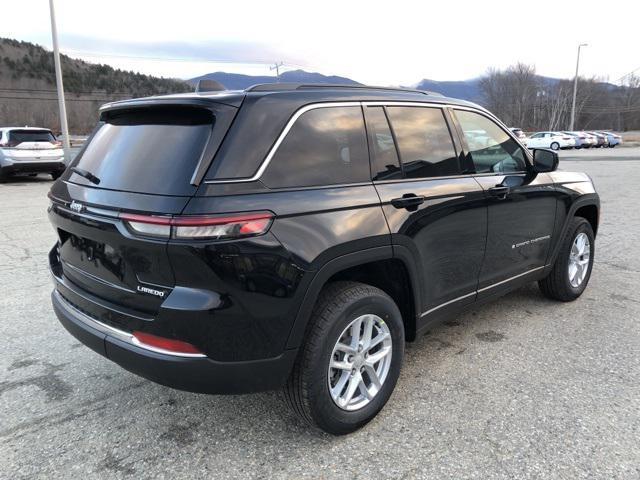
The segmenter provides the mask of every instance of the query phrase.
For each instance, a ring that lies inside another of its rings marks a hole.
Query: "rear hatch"
[[[40,160],[45,161],[56,160],[63,157],[64,153],[59,143],[54,136],[49,130],[25,129],[13,129],[8,132],[6,142],[0,146],[2,149],[2,153],[17,161],[35,161]]]
[[[61,179],[52,186],[50,217],[60,239],[51,256],[52,270],[58,281],[58,289],[70,302],[86,311],[100,305],[142,318],[153,316],[175,284],[167,254],[167,239],[151,231],[144,234],[132,231],[121,217],[129,213],[166,217],[180,214],[197,188],[194,177],[203,162],[208,164],[222,136],[216,129],[228,127],[229,107],[209,108],[170,105],[153,107],[119,109],[105,112],[85,147]],[[102,318],[105,309],[87,312],[104,320],[115,320]]]

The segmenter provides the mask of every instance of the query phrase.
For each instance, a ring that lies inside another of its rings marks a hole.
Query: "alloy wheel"
[[[328,371],[328,387],[334,403],[341,409],[351,411],[358,410],[369,404],[380,391],[389,373],[392,355],[392,340],[389,328],[382,318],[373,314],[366,314],[358,317],[345,328],[335,344],[331,356]]]
[[[590,242],[587,234],[580,232],[575,238],[572,244],[571,251],[569,257],[568,274],[570,283],[572,287],[576,288],[580,286],[586,277],[589,268],[590,256]]]

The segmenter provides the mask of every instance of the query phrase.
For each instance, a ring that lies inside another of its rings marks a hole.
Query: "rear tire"
[[[284,389],[285,401],[302,419],[314,426],[334,435],[343,435],[359,429],[375,417],[389,399],[398,379],[404,355],[404,328],[400,311],[392,299],[383,291],[375,287],[361,283],[340,281],[327,285],[321,292],[310,319],[304,343],[301,347],[291,375]],[[367,338],[367,327],[370,323],[373,327]],[[372,375],[380,372],[377,384]],[[352,395],[348,396],[353,381]],[[349,352],[342,349],[349,346]]]
[[[53,180],[57,180],[63,173],[63,171],[53,171],[55,172],[51,172],[50,174],[53,179]]]
[[[575,300],[583,293],[589,281],[593,265],[595,249],[595,240],[593,231],[589,222],[581,217],[573,217],[561,245],[558,255],[551,271],[547,277],[539,281],[539,287],[544,295],[552,299],[566,302]],[[581,255],[577,255],[580,249],[576,242],[586,239],[587,243]],[[575,266],[583,262],[580,266]]]
[[[551,149],[555,151],[559,150],[560,147],[558,142],[552,142],[550,146]]]

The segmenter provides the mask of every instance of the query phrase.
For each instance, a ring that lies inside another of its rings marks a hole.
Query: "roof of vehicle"
[[[464,106],[484,109],[470,102],[452,99],[433,93],[416,90],[376,87],[315,84],[281,84],[257,85],[242,91],[220,91],[179,94],[120,101],[104,105],[101,110],[103,120],[113,111],[150,107],[174,105],[210,108],[222,119],[232,117],[232,122],[222,141],[206,174],[205,179],[225,179],[250,178],[258,169],[270,149],[296,111],[310,104],[358,102],[404,102]],[[231,115],[228,110],[235,110]]]
[[[424,103],[436,103],[449,104],[482,108],[471,102],[445,97],[439,93],[405,88],[352,85],[317,84],[283,83],[272,83],[270,84],[258,84],[243,90],[208,91],[166,95],[125,100],[108,103],[101,107],[101,111],[130,106],[141,106],[160,103],[180,103],[180,102],[201,104],[205,102],[220,103],[239,107],[245,98],[261,96],[280,97],[304,102],[307,98],[310,102],[327,101],[408,101]]]

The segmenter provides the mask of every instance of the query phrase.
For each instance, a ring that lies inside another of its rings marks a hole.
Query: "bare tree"
[[[510,125],[529,130],[559,130],[566,129],[570,123],[570,106],[573,83],[569,80],[561,80],[547,79],[537,76],[533,66],[518,63],[503,70],[489,69],[480,82],[484,105]],[[576,105],[576,128],[585,129],[640,129],[640,77],[632,74],[627,76],[623,84],[619,86],[611,84],[599,78],[579,78]]]

